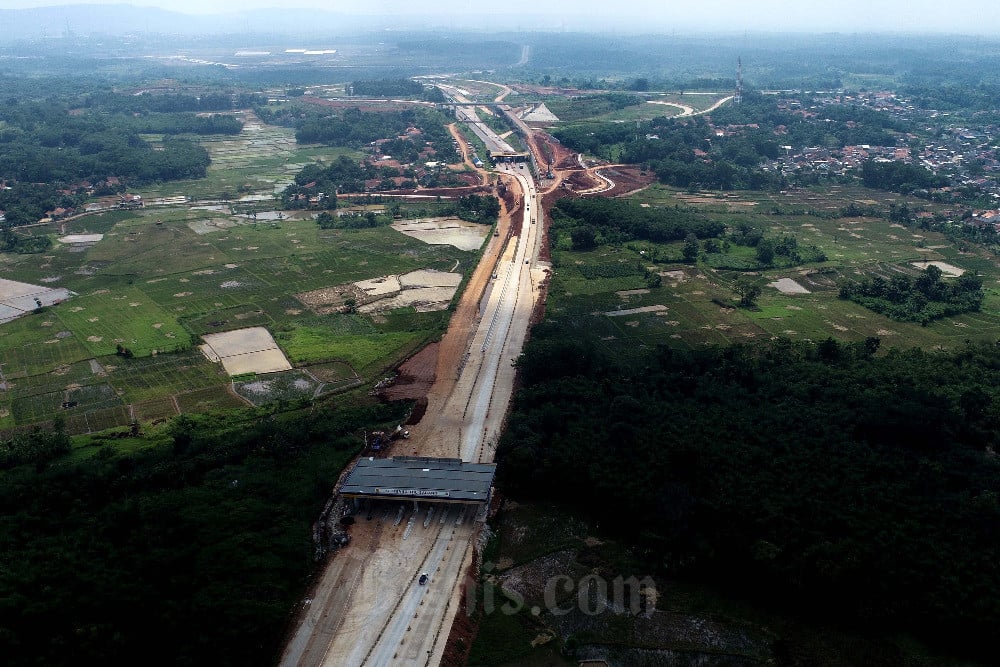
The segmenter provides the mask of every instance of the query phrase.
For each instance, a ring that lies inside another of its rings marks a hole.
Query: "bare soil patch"
[[[72,234],[57,238],[58,242],[65,244],[91,244],[99,242],[104,238],[104,234]]]
[[[399,232],[429,244],[448,245],[467,251],[478,250],[489,233],[490,226],[467,222],[456,218],[430,218],[426,219],[401,221],[392,224],[392,228]]]
[[[399,373],[393,385],[384,390],[383,396],[388,400],[404,400],[425,399],[435,379],[438,360],[439,343],[431,343],[403,363],[399,368]]]
[[[610,317],[626,316],[644,313],[664,311],[668,308],[665,306],[660,304],[636,308],[611,311],[604,312],[603,314]],[[633,323],[627,323],[631,325]]]
[[[790,278],[782,278],[767,284],[768,286],[773,287],[785,294],[809,294],[810,291],[794,280]]]
[[[931,265],[936,266],[947,277],[959,277],[965,273],[965,270],[945,262],[939,261],[920,261],[918,262],[911,262],[911,265],[920,269],[925,269]]]
[[[341,312],[345,306],[347,299],[352,298],[358,303],[363,303],[368,299],[367,294],[352,284],[348,284],[318,289],[294,295],[297,300],[315,313],[322,315]]]
[[[614,182],[614,187],[602,193],[601,196],[610,197],[620,197],[646,188],[656,180],[655,176],[651,173],[643,174],[639,168],[630,166],[617,166],[613,168],[602,169],[601,173]]]
[[[414,287],[447,287],[456,288],[460,283],[462,278],[460,274],[431,270],[418,270],[399,276],[399,282],[403,289]]]
[[[460,274],[429,270],[418,270],[406,274],[383,276],[353,283],[325,288],[295,295],[298,300],[318,314],[324,314],[342,311],[348,298],[354,298],[359,312],[375,315],[393,309],[410,306],[421,312],[443,310],[448,307],[462,279]]]
[[[245,373],[268,373],[291,369],[292,367],[278,347],[270,333],[263,326],[204,335],[205,344],[200,347],[202,351],[209,360],[221,362],[229,375],[237,375]]]
[[[381,297],[392,294],[398,293],[402,288],[398,276],[390,275],[352,283],[369,297]]]

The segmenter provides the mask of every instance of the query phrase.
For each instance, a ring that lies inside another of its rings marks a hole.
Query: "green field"
[[[722,93],[700,94],[682,94],[678,92],[661,94],[639,93],[624,93],[636,96],[642,102],[619,109],[614,109],[601,96],[593,97],[569,98],[562,96],[554,96],[544,100],[547,106],[563,123],[588,122],[627,122],[644,121],[660,117],[675,117],[682,113],[682,109],[673,104],[691,108],[696,113],[704,111],[728,95]]]
[[[785,278],[795,280],[808,294],[783,293],[774,287],[765,287],[755,309],[724,307],[734,304],[733,282],[742,272],[714,268],[716,264],[748,249],[736,247],[727,255],[701,253],[697,264],[646,263],[646,267],[662,274],[662,286],[648,290],[641,274],[612,278],[587,278],[588,267],[645,262],[639,250],[649,251],[657,246],[646,242],[601,247],[586,253],[563,249],[553,251],[554,275],[547,307],[548,317],[575,317],[587,322],[609,347],[667,344],[688,347],[782,337],[818,341],[828,337],[857,342],[874,335],[885,345],[956,348],[968,340],[994,340],[1000,321],[1000,263],[981,248],[959,249],[944,235],[875,218],[831,218],[828,213],[852,203],[887,206],[902,199],[897,195],[845,187],[777,193],[690,194],[654,185],[630,200],[652,207],[689,206],[730,226],[746,220],[765,229],[768,236],[795,235],[800,246],[815,245],[825,253],[829,261],[761,272],[760,277],[765,284]],[[874,272],[917,272],[912,263],[925,259],[944,262],[981,276],[986,296],[982,311],[938,320],[926,326],[893,320],[838,297],[838,281]],[[681,243],[660,245],[661,256],[681,257]],[[656,306],[659,310],[611,317],[602,313]],[[911,208],[926,204],[910,200]]]
[[[292,363],[304,363],[340,360],[361,371],[368,369],[386,359],[399,358],[412,349],[415,340],[421,340],[411,334],[401,333],[388,333],[363,336],[351,335],[338,335],[325,329],[314,327],[299,327],[287,333],[279,333],[275,338]]]
[[[195,348],[202,334],[254,326],[268,327],[296,364],[320,364],[315,387],[296,389],[295,382],[274,393],[275,399],[326,394],[370,381],[443,330],[449,312],[417,313],[411,307],[381,314],[377,320],[361,314],[315,314],[294,296],[300,293],[385,275],[427,269],[468,271],[474,265],[476,254],[446,246],[425,244],[386,227],[361,230],[320,230],[309,214],[284,214],[256,222],[231,214],[227,207],[178,205],[102,214],[35,229],[54,238],[69,233],[103,233],[104,239],[88,246],[54,245],[45,256],[0,255],[0,270],[6,278],[72,290],[76,295],[65,302],[0,326],[0,372],[8,384],[0,392],[0,430],[49,420],[61,413],[71,433],[89,432],[104,427],[127,425],[134,418],[149,422],[181,413],[246,406],[247,401],[228,391],[229,378]],[[119,344],[133,352],[133,359],[115,355]]]
[[[237,136],[220,135],[203,137],[199,141],[208,150],[212,161],[205,179],[169,182],[142,190],[145,198],[186,196],[189,200],[218,199],[225,198],[233,200],[249,195],[270,196],[290,183],[303,166],[313,162],[328,162],[341,155],[357,156],[353,150],[313,145],[300,146],[295,142],[294,129],[264,125],[250,112],[241,115],[245,129]]]

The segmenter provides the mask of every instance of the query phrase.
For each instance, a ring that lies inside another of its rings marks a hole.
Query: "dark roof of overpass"
[[[348,496],[419,499],[464,502],[487,502],[497,465],[464,462],[459,459],[449,459],[418,457],[395,457],[390,459],[361,458],[348,475],[341,489],[342,494]]]

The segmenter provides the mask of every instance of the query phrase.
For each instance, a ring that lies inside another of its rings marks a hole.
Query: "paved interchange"
[[[353,542],[330,560],[283,653],[281,665],[432,665],[440,662],[453,618],[461,605],[461,577],[471,562],[473,545],[482,523],[475,507],[442,504],[375,501],[352,529]],[[431,401],[420,425],[412,429],[414,454],[462,458],[467,461],[491,462],[511,395],[515,372],[511,361],[521,353],[543,272],[536,267],[542,224],[541,211],[533,178],[525,167],[506,164],[500,168],[522,191],[523,224],[519,234],[492,239],[483,261],[497,263],[484,268],[495,274],[485,308],[473,332],[451,332],[469,337],[467,351],[450,393],[439,402]],[[492,135],[492,141],[503,143],[471,110],[461,108],[460,115]],[[428,586],[415,584],[420,572],[430,573]]]

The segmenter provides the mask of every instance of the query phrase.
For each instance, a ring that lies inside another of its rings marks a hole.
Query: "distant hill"
[[[0,9],[0,41],[6,42],[44,37],[59,37],[71,32],[78,35],[155,33],[189,35],[231,33],[341,33],[366,28],[383,27],[386,21],[385,17],[377,18],[345,15],[322,10],[288,9],[249,10],[245,12],[196,16],[150,7],[139,7],[125,4],[107,5],[71,5],[24,9]]]

